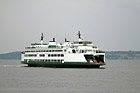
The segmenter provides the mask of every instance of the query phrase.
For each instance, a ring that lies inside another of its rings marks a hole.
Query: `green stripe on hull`
[[[102,65],[105,65],[105,63],[97,63],[99,64],[95,63],[83,62],[64,62],[66,63],[58,62],[51,62],[37,61],[27,61],[29,62],[22,61],[22,63],[27,64],[29,65],[27,66],[34,67],[53,67],[57,68],[55,67],[62,68],[98,68]]]
[[[100,62],[102,63],[96,63],[84,62],[66,62],[63,64],[69,64],[80,65],[78,64],[83,65],[105,65],[105,63]]]
[[[46,61],[30,61],[26,62],[28,61],[23,61],[20,63],[27,64],[43,64],[41,65],[46,64],[51,64],[49,65],[53,64],[58,65],[56,64],[61,65],[105,65],[105,63],[97,63],[83,62],[63,62],[65,63],[60,62],[48,61],[50,62]]]
[[[66,64],[88,64],[90,62],[63,62]]]

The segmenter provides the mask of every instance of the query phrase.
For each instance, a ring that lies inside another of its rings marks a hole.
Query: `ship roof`
[[[92,41],[75,41],[72,43],[77,44],[92,44]]]
[[[38,43],[31,43],[31,45],[49,45],[46,43],[42,43],[44,44]]]

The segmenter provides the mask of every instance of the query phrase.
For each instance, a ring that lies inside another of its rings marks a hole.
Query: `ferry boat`
[[[79,67],[93,67],[98,68],[103,65],[105,65],[105,52],[98,49],[98,47],[94,46],[92,42],[90,41],[83,40],[81,37],[81,35],[80,30],[77,35],[78,35],[78,40],[73,42],[68,41],[65,37],[65,39],[63,44],[59,43],[57,43],[54,37],[53,40],[48,43],[48,44],[43,42],[44,36],[42,32],[40,43],[30,43],[32,44],[28,47],[25,47],[25,49],[21,54],[21,63],[26,64],[28,64],[28,66],[36,66],[53,67],[74,67],[78,68]]]

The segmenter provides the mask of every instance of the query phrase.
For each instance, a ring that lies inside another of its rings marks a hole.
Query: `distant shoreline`
[[[107,51],[105,52],[106,54],[106,60],[140,60],[140,51]],[[17,52],[12,52],[1,54],[0,55],[0,60],[20,60],[21,58],[21,51],[15,51]]]
[[[140,51],[106,51],[106,59],[109,60],[140,60]]]
[[[17,52],[12,52],[1,54],[0,55],[0,60],[20,60],[21,58],[21,52],[19,51],[15,51]]]

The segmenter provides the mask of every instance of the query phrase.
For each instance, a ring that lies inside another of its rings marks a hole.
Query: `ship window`
[[[83,44],[83,42],[79,42],[79,44]]]
[[[80,50],[80,53],[85,53],[85,51],[84,50]]]
[[[92,50],[87,50],[88,52],[92,52]]]
[[[48,57],[64,57],[64,54],[48,54]]]
[[[45,57],[45,54],[41,54],[38,56],[42,57]]]
[[[38,55],[36,54],[27,54],[23,56],[27,57],[36,57]]]
[[[40,61],[44,61],[42,58]]]
[[[74,50],[71,51],[74,53],[76,53],[76,51]]]
[[[61,50],[57,50],[57,52],[61,52]]]
[[[61,62],[63,61],[62,59]]]
[[[56,50],[56,52],[61,52],[61,50]]]

